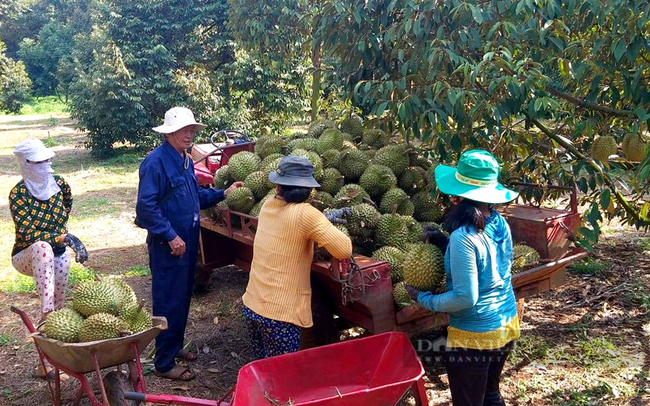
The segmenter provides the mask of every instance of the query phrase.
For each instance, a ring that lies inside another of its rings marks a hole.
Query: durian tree
[[[598,238],[601,220],[618,216],[631,225],[644,228],[650,226],[650,203],[646,200],[650,187],[650,158],[648,152],[648,127],[650,123],[650,94],[647,85],[650,74],[650,5],[647,1],[537,0],[471,0],[467,1],[391,0],[351,0],[324,4],[314,39],[322,43],[324,54],[338,57],[342,74],[358,78],[352,90],[354,102],[387,130],[401,133],[406,142],[413,142],[437,160],[454,163],[462,151],[473,147],[491,150],[503,163],[503,181],[512,180],[572,186],[581,191],[581,203],[586,207],[581,244],[589,249]],[[542,197],[534,193],[526,196],[532,199]]]

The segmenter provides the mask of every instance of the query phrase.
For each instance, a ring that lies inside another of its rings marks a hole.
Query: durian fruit
[[[130,321],[135,315],[139,310],[140,306],[137,301],[126,303],[121,306],[117,315],[118,318],[130,324]]]
[[[374,198],[381,196],[389,190],[396,187],[397,183],[397,179],[390,168],[380,165],[373,164],[366,169],[359,180],[359,185],[365,190]]]
[[[407,167],[401,175],[399,181],[399,187],[405,191],[409,195],[413,195],[418,192],[424,190],[427,184],[426,177],[426,171],[422,168],[418,166],[413,166],[411,167]]]
[[[352,136],[354,141],[358,141],[362,139],[363,133],[363,129],[361,120],[356,116],[350,116],[342,121],[339,126],[340,130],[345,133],[349,133]]]
[[[395,213],[409,216],[414,214],[414,207],[410,200],[408,195],[402,189],[394,188],[386,192],[381,199],[379,209],[381,213]]]
[[[79,342],[85,342],[117,338],[120,336],[120,332],[127,331],[131,332],[131,329],[127,322],[124,321],[111,314],[103,313],[98,313],[89,317],[82,322],[79,332]]]
[[[336,228],[348,237],[350,237],[350,234],[346,226],[342,224],[336,224],[335,227]]]
[[[230,176],[236,181],[244,181],[248,175],[260,169],[261,159],[253,153],[248,151],[242,151],[235,154],[230,158],[228,163]]]
[[[317,182],[322,179],[324,173],[323,162],[319,155],[312,151],[308,151],[299,149],[292,152],[292,155],[305,157],[310,160],[313,166],[313,176]]]
[[[439,204],[435,200],[428,191],[421,191],[411,197],[411,202],[413,203],[415,211],[414,217],[419,221],[432,222],[439,222],[444,217],[444,208]]]
[[[395,145],[388,145],[378,150],[373,159],[373,163],[389,167],[394,173],[395,175],[399,177],[409,165],[410,161],[408,154],[408,145],[404,144],[399,144]]]
[[[360,150],[364,152],[370,161],[371,163],[373,159],[377,152],[377,150],[373,148],[365,147],[364,148],[360,148]]]
[[[107,313],[116,314],[119,310],[119,305],[120,291],[112,285],[95,281],[88,280],[79,284],[75,290],[73,299],[72,308],[83,316],[88,317],[97,313]]]
[[[376,260],[385,261],[390,265],[391,269],[391,280],[393,284],[402,281],[404,277],[403,275],[402,266],[406,255],[405,252],[395,247],[389,246],[384,246],[372,253],[372,258]]]
[[[636,133],[628,133],[624,138],[622,142],[622,148],[623,152],[627,158],[631,161],[642,161],[645,157],[646,143],[643,139],[640,134]]]
[[[255,199],[259,200],[264,197],[273,186],[273,184],[269,181],[268,176],[269,175],[262,171],[256,171],[247,176],[244,182],[244,186],[250,189],[253,193]]]
[[[603,163],[607,163],[609,156],[616,154],[617,150],[617,146],[616,141],[613,136],[598,136],[593,142],[590,149],[590,154],[592,158],[597,160]]]
[[[326,168],[324,172],[323,176],[320,182],[321,186],[321,190],[335,196],[344,185],[344,178],[342,174],[338,170],[334,168]]]
[[[368,167],[370,161],[365,153],[357,149],[347,149],[342,152],[339,162],[338,169],[345,178],[349,180],[358,180],[360,177]]]
[[[309,151],[314,151],[316,147],[317,140],[313,138],[301,138],[290,141],[287,145],[286,148],[287,151],[292,152],[298,149],[303,149]]]
[[[137,312],[131,321],[130,325],[131,331],[135,334],[143,331],[148,329],[152,327],[152,318],[149,312],[143,307],[139,312]]]
[[[398,308],[402,309],[411,305],[414,303],[405,287],[405,282],[397,282],[393,287],[393,295],[394,301]]]
[[[339,131],[335,129],[327,129],[321,135],[316,142],[316,146],[315,151],[321,154],[328,150],[341,150],[343,146],[344,139],[343,134]]]
[[[515,244],[513,247],[513,254],[512,273],[517,273],[527,269],[539,263],[540,261],[540,254],[533,248],[527,245],[523,244]]]
[[[285,138],[274,136],[262,136],[257,139],[255,147],[255,153],[262,159],[270,155],[282,153],[284,146],[285,148],[286,140]]]
[[[255,217],[259,217],[260,212],[262,207],[266,201],[274,196],[278,192],[274,189],[271,190],[271,191],[258,202],[257,202],[249,212],[248,214],[251,216]]]
[[[405,221],[398,215],[392,214],[383,214],[379,220],[376,227],[377,243],[384,246],[392,246],[401,249],[405,249],[408,236],[408,232]]]
[[[409,216],[401,216],[403,222],[405,226],[407,233],[407,243],[418,243],[422,241],[423,228],[421,224],[416,221],[413,217]]]
[[[384,146],[383,139],[381,138],[385,136],[384,130],[376,129],[368,129],[363,132],[362,141],[365,144],[378,149]]]
[[[441,293],[445,291],[445,281],[444,256],[440,250],[435,246],[428,244],[411,244],[408,248],[402,267],[406,283],[422,291],[431,291],[434,293]]]
[[[339,164],[340,160],[341,152],[340,150],[327,150],[321,154],[321,156],[323,163],[325,169],[330,168],[337,168]]]
[[[247,213],[251,210],[255,203],[255,199],[253,193],[249,188],[245,187],[240,187],[231,191],[228,195],[225,200],[227,205],[229,209],[234,211],[243,213]]]
[[[338,191],[334,197],[336,204],[337,208],[345,207],[349,207],[356,204],[360,204],[365,202],[370,201],[370,197],[368,193],[362,188],[359,185],[350,183],[344,186]]]
[[[426,174],[427,185],[426,190],[427,192],[436,194],[438,193],[435,179],[435,169],[437,165],[435,164],[434,164],[427,169]]]
[[[312,138],[316,138],[320,137],[323,132],[327,129],[332,128],[336,129],[336,125],[333,121],[329,120],[322,119],[320,120],[316,120],[311,123],[308,131],[306,136]]]
[[[275,154],[268,157],[262,163],[260,167],[260,170],[265,173],[268,178],[268,174],[277,170],[279,166],[280,161],[282,160],[284,156],[280,155],[279,157]],[[268,159],[272,157],[274,158],[270,159]]]
[[[350,208],[352,213],[348,218],[347,229],[351,235],[365,237],[369,236],[375,228],[381,216],[379,212],[372,206],[366,203],[365,203],[355,205]]]
[[[83,317],[71,308],[64,308],[49,313],[42,328],[42,330],[46,337],[68,343],[79,342],[79,332],[81,325],[83,322]]]
[[[108,284],[113,286],[119,291],[118,306],[119,307],[133,303],[137,303],[137,296],[135,292],[131,286],[126,282],[122,279],[118,278],[107,278],[100,283]]]
[[[214,178],[214,186],[218,189],[224,189],[228,187],[233,183],[233,179],[230,177],[229,170],[229,165],[224,165],[218,169],[215,173]]]
[[[312,189],[312,195],[309,200],[310,204],[316,208],[320,211],[333,207],[335,202],[333,197],[329,193],[322,191],[315,191],[315,189]]]
[[[426,171],[431,168],[432,164],[433,165],[431,161],[426,157],[422,155],[418,155],[415,159],[415,165],[422,168]]]

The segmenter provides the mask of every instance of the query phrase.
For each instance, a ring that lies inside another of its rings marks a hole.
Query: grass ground
[[[527,300],[522,335],[504,370],[502,390],[509,405],[644,405],[650,402],[648,375],[650,368],[650,237],[615,224],[607,226],[607,232],[594,258],[572,267],[565,286]],[[0,194],[6,196],[20,177],[12,153],[13,146],[27,137],[41,137],[57,154],[54,167],[72,186],[75,201],[69,229],[89,247],[90,259],[85,266],[74,264],[71,282],[100,275],[118,275],[126,280],[150,303],[150,275],[144,243],[145,233],[133,225],[139,155],[127,155],[108,161],[95,161],[82,146],[83,136],[64,112],[51,112],[45,115],[0,117],[0,131],[3,141],[0,147]],[[238,369],[251,359],[252,353],[240,313],[241,297],[247,282],[247,275],[233,267],[226,267],[213,274],[210,293],[194,297],[187,332],[188,346],[200,353],[200,360],[192,365],[199,377],[190,383],[177,383],[161,380],[151,374],[151,360],[144,356],[148,388],[153,393],[169,393],[216,399],[235,383]],[[0,239],[0,405],[43,405],[49,402],[47,385],[31,376],[37,359],[33,344],[21,322],[8,308],[11,304],[24,308],[33,319],[38,319],[38,301],[31,279],[20,275],[11,268],[10,255],[13,239],[13,227],[6,199],[0,199],[0,230],[6,238]],[[450,405],[445,372],[434,357],[424,357],[430,405]],[[64,397],[69,399],[75,394],[76,382],[63,383]],[[416,339],[435,339],[435,332]],[[411,404],[407,397],[402,404]]]

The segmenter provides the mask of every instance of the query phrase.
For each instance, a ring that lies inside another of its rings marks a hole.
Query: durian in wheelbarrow
[[[130,304],[122,308],[118,318],[124,321],[129,325],[131,333],[138,333],[152,327],[152,320],[151,315],[144,307],[144,300],[139,304]]]
[[[71,308],[64,308],[59,310],[56,310],[48,314],[42,330],[46,337],[68,343],[74,343],[79,341],[79,334],[80,328],[84,320],[82,316]]]
[[[117,314],[119,310],[119,302],[121,298],[122,292],[113,284],[95,281],[84,281],[78,285],[75,291],[73,299],[72,308],[83,316],[88,317],[98,313],[104,313]]]
[[[117,338],[119,337],[121,332],[130,332],[131,328],[128,323],[111,314],[103,313],[97,313],[84,320],[80,327],[79,334],[79,342],[85,342]]]

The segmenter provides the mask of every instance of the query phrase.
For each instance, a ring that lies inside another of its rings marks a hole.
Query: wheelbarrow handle
[[[10,308],[11,311],[19,315],[30,333],[34,333],[37,331],[33,324],[26,313],[22,310],[17,307],[12,305]]]

